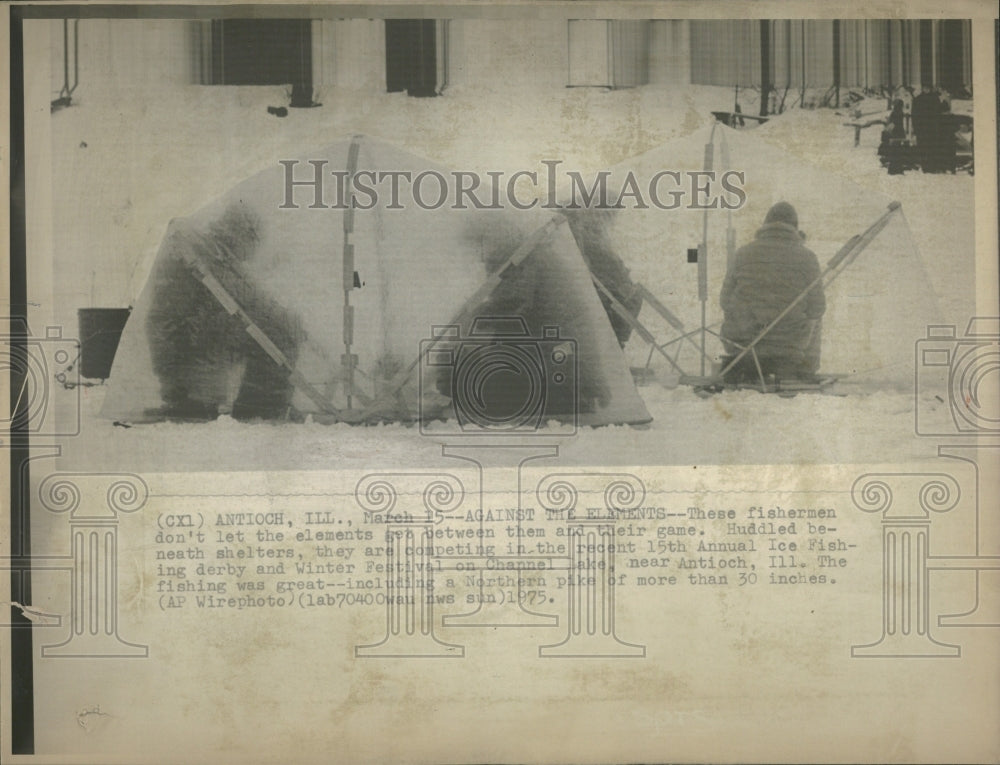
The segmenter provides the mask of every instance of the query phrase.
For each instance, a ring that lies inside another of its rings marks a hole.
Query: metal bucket
[[[79,372],[81,377],[93,379],[107,379],[110,375],[111,368],[121,335],[132,308],[87,308],[78,310],[78,316],[80,347],[80,361]]]

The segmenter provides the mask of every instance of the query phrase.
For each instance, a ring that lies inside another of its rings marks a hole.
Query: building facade
[[[775,91],[861,89],[873,92],[926,83],[944,88],[954,96],[971,95],[971,21],[964,20],[604,20],[545,17],[422,19],[172,19],[136,21],[89,18],[76,21],[52,21],[53,77],[56,91],[69,70],[129,89],[168,84],[297,85],[302,98],[334,88],[406,92],[414,96],[435,96],[455,87],[491,90],[503,87],[559,88],[697,84],[760,89],[767,85]]]

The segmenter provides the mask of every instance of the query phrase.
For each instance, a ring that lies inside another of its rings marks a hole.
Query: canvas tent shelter
[[[394,201],[390,193],[357,198],[366,209],[342,209],[346,198],[335,173],[437,173],[448,179],[451,171],[378,141],[357,136],[292,160],[292,179],[313,178],[312,167],[321,167],[326,185],[317,198],[315,186],[287,186],[288,166],[277,162],[194,214],[171,222],[123,334],[111,374],[103,415],[133,422],[165,418],[210,419],[225,412],[241,418],[285,419],[310,415],[330,421],[381,422],[455,416],[454,398],[462,395],[483,417],[476,421],[498,429],[532,427],[552,419],[586,425],[645,422],[651,419],[634,385],[615,332],[591,282],[588,268],[567,219],[550,211],[476,208]],[[514,355],[490,360],[459,381],[463,361],[501,345]],[[426,196],[437,202],[432,183]],[[498,412],[489,412],[493,394]]]
[[[822,269],[850,238],[861,233],[887,212],[892,198],[858,185],[844,177],[820,169],[761,138],[761,130],[736,130],[717,124],[659,146],[611,168],[607,187],[618,190],[630,172],[642,183],[665,169],[683,173],[705,170],[707,153],[717,175],[729,170],[742,172],[745,201],[738,209],[691,209],[691,195],[676,209],[624,209],[609,232],[616,250],[622,253],[635,278],[663,301],[697,342],[674,342],[670,348],[687,374],[699,375],[701,308],[698,265],[688,262],[687,251],[706,243],[706,324],[718,333],[723,317],[719,297],[731,252],[752,239],[772,204],[786,200],[796,207],[806,246],[815,251]],[[851,379],[872,388],[902,390],[913,387],[914,342],[925,337],[927,325],[942,322],[937,298],[927,277],[928,267],[923,255],[911,235],[904,208],[892,215],[888,224],[826,290],[827,309],[822,321],[821,372],[851,374]],[[645,308],[640,317],[664,343],[680,335]],[[647,349],[633,337],[629,348],[632,365],[646,363]],[[717,360],[723,349],[717,337],[707,333],[706,353]],[[665,182],[660,197],[668,200]]]

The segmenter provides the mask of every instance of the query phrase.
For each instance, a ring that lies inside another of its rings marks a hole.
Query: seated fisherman
[[[886,126],[882,133],[881,141],[878,152],[882,165],[886,167],[890,174],[899,174],[904,171],[906,150],[904,145],[906,137],[904,105],[902,99],[895,99],[891,113],[884,122]]]
[[[779,202],[770,209],[753,241],[736,251],[725,279],[720,298],[725,317],[721,333],[730,360],[737,355],[791,304],[821,273],[817,256],[803,244],[804,235],[798,230],[798,216],[793,206],[786,202]],[[826,307],[822,284],[818,283],[753,348],[765,376],[808,378],[818,371],[820,360],[820,321]],[[752,353],[748,353],[728,375],[726,379],[756,381],[759,377]]]
[[[923,172],[938,172],[944,169],[945,157],[948,147],[948,136],[943,134],[947,120],[942,118],[943,114],[949,110],[949,106],[930,85],[925,83],[922,87],[922,92],[914,98],[911,115],[912,126],[916,139],[919,162]]]

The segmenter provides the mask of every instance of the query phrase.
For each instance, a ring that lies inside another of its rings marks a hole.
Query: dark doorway
[[[772,58],[771,47],[771,20],[761,19],[760,24],[760,57],[761,81],[760,116],[768,116],[768,102],[771,90],[773,86],[772,80],[771,63]],[[792,70],[789,65],[789,72]]]
[[[386,48],[386,86],[388,92],[407,92],[409,96],[428,97],[437,95],[437,55],[436,22],[432,19],[386,19],[385,24]]]
[[[930,20],[919,20],[919,27],[920,55],[920,81],[921,85],[930,85],[934,84],[935,80],[933,68],[934,50],[933,41],[933,22]]]
[[[966,93],[965,70],[964,63],[965,49],[962,20],[941,20],[939,28],[938,74],[938,82],[945,90],[954,95]]]
[[[312,90],[311,22],[307,19],[228,19],[211,21],[211,73],[210,84],[237,85],[293,85],[293,106],[304,105],[295,102],[310,99]]]

